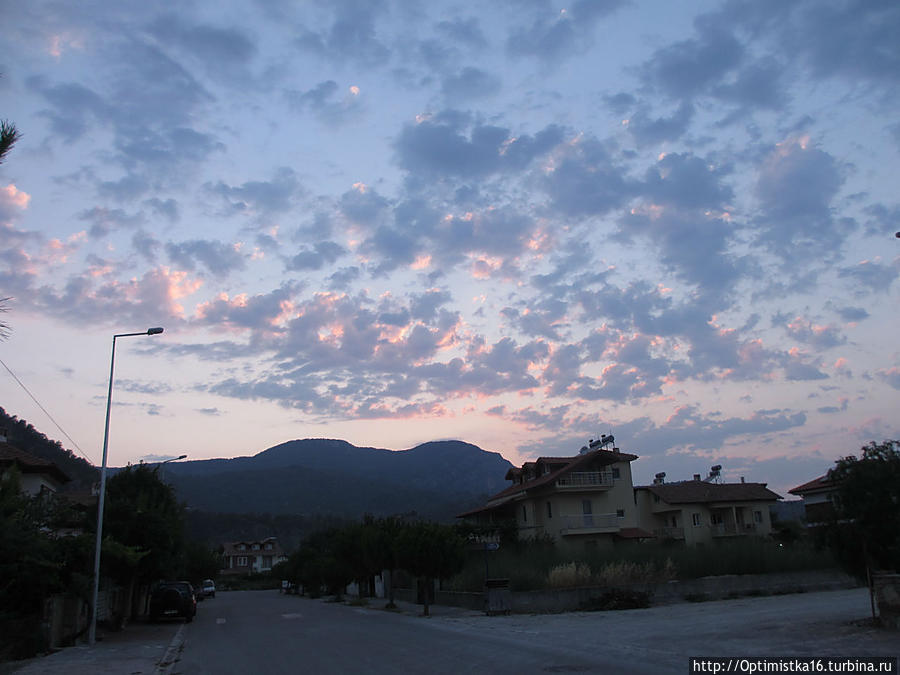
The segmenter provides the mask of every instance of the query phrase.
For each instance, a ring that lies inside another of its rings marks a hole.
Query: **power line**
[[[59,430],[87,461],[94,465],[94,461],[90,459],[78,445],[44,407],[5,363],[0,358],[0,362],[19,385],[29,396],[34,402],[47,416]]]

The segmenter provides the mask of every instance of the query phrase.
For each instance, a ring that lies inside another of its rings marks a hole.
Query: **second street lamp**
[[[99,589],[100,564],[106,481],[107,457],[109,430],[114,374],[116,339],[122,337],[153,335],[161,334],[165,330],[161,327],[152,327],[143,332],[137,332],[113,335],[110,371],[102,457],[101,476],[98,500],[98,509],[96,535],[92,603],[91,607],[92,613],[89,629],[89,644],[93,645],[96,640],[96,631]]]

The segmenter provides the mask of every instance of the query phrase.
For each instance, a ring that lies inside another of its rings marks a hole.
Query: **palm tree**
[[[9,325],[6,321],[0,320],[0,340],[5,340],[9,336],[11,329]],[[0,298],[0,313],[4,313],[10,310],[6,303],[13,298],[7,297],[5,298]]]
[[[20,135],[14,124],[6,120],[0,121],[0,164],[6,155],[20,137]]]

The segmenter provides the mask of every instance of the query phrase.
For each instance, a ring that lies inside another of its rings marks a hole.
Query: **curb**
[[[181,652],[184,646],[184,632],[187,624],[182,624],[174,636],[161,660],[158,662],[154,671],[154,675],[170,675],[175,664],[179,660]]]

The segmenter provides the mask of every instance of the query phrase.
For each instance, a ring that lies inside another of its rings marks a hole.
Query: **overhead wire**
[[[2,359],[0,359],[0,363],[20,386],[29,396],[34,402],[44,413],[71,444],[75,447],[85,460],[86,460],[95,466],[95,462],[85,454],[85,453],[71,437],[61,426],[38,400]]]

